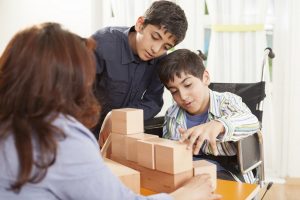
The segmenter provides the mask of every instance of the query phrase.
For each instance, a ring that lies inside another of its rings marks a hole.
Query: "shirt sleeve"
[[[96,64],[96,74],[99,75],[102,73],[105,67],[105,59],[104,61],[103,56],[101,50],[101,40],[99,38],[101,34],[94,34],[96,35],[92,36],[96,43],[96,47],[94,51],[94,55]]]
[[[105,164],[100,155],[99,149],[96,141],[93,137],[91,133],[85,133],[89,130],[84,130],[74,127],[68,130],[73,134],[67,134],[67,138],[59,144],[59,149],[56,162],[52,169],[48,171],[49,178],[46,180],[50,180],[47,184],[51,191],[60,199],[65,199],[80,200],[85,199],[94,200],[118,200],[122,199],[129,200],[149,200],[147,199],[168,200],[173,198],[167,194],[159,194],[145,197],[140,195],[137,195],[124,185],[121,182],[110,170]]]
[[[225,128],[225,133],[217,138],[223,142],[230,141],[237,141],[250,135],[255,133],[259,130],[260,126],[259,122],[255,115],[251,113],[250,109],[249,109],[245,103],[243,103],[241,97],[231,93],[226,92],[223,97],[220,101],[220,107],[221,117],[214,120],[220,121],[224,126]]]
[[[180,140],[181,136],[179,129],[180,128],[186,129],[186,123],[184,123],[185,117],[184,112],[182,112],[176,104],[173,104],[166,112],[164,120],[163,128],[163,132],[162,137],[167,139],[176,140],[176,141]],[[170,116],[170,113],[175,113],[176,117],[176,118]]]

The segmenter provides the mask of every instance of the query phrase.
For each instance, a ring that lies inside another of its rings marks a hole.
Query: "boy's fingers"
[[[217,140],[213,139],[211,140],[210,141],[210,145],[212,149],[214,156],[217,156],[218,155],[218,151],[216,143],[216,141]]]
[[[192,149],[192,148],[196,142],[198,136],[194,135],[196,134],[191,134],[191,136],[190,136],[188,144],[187,149]]]
[[[202,137],[198,137],[196,145],[194,149],[193,154],[195,155],[199,154],[200,149],[203,144],[204,140]]]
[[[181,133],[181,137],[179,141],[182,142],[183,142],[188,139],[189,135],[190,135],[190,131],[188,130],[182,129],[184,128],[179,128],[179,132]]]
[[[182,135],[185,131],[185,129],[183,128],[178,128],[179,131]]]

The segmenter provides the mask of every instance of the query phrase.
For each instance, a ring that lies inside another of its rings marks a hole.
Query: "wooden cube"
[[[155,160],[154,145],[153,143],[143,140],[138,140],[137,143],[137,163],[142,166],[151,169],[155,169]]]
[[[115,175],[120,179],[122,183],[132,190],[134,192],[138,194],[140,194],[140,172],[123,165],[114,161],[104,158],[104,161],[105,163],[112,172]]]
[[[143,168],[140,170],[141,176],[141,186],[156,192],[162,192],[169,193],[174,191],[180,187],[187,181],[192,178],[193,174],[193,170],[192,169],[190,170],[175,174],[171,174],[162,172],[161,171],[153,170],[147,168]]]
[[[156,138],[152,139],[146,140],[155,144],[155,168],[156,170],[171,174],[175,174],[187,171],[193,169],[192,149],[187,150],[187,144],[185,143],[179,143],[181,142],[162,138]]]
[[[217,169],[216,165],[212,163],[205,160],[196,160],[198,161],[193,161],[193,166],[194,176],[204,174],[208,174],[210,175],[212,180],[212,184],[214,189],[215,190],[217,186]]]
[[[156,192],[163,192],[168,193],[172,192],[180,187],[187,181],[193,177],[193,171],[192,169],[187,171],[176,174],[170,174],[155,170],[150,169],[137,164],[137,163],[130,161],[114,157],[112,157],[113,160],[136,170],[140,172],[141,180],[141,187],[146,188]]]
[[[111,133],[111,154],[115,156],[115,157],[124,158],[125,160],[126,156],[127,146],[126,141],[125,139],[126,135],[115,133]]]
[[[127,108],[123,108],[121,109],[113,109],[111,113],[112,127],[112,132],[122,134],[130,134],[143,133],[144,131],[144,123],[143,110],[141,109]]]
[[[137,134],[126,135],[128,136],[125,138],[127,146],[127,148],[126,159],[131,161],[138,162],[137,159],[138,152],[137,143],[138,140],[143,140],[153,138],[158,138],[158,136],[156,135],[141,133]]]

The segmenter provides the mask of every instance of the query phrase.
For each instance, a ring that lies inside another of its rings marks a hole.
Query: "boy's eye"
[[[163,47],[165,48],[164,49],[168,51],[169,50],[172,48],[171,46],[167,45]]]
[[[177,90],[170,90],[170,92],[172,95],[177,93]]]
[[[152,34],[152,36],[151,34],[152,39],[157,40],[161,39],[159,37]]]
[[[193,84],[186,84],[185,87],[188,88]]]

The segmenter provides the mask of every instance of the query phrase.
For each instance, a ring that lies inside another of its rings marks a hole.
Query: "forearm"
[[[252,114],[250,110],[247,106],[242,100],[239,96],[229,93],[223,93],[224,97],[221,102],[219,109],[219,117],[213,117],[218,121],[222,123],[225,129],[224,135],[218,138],[221,142],[230,141],[237,141],[250,135],[253,134],[259,130],[260,126],[259,122],[255,115]]]
[[[259,130],[260,126],[259,122],[255,116],[251,113],[245,113],[240,113],[233,115],[235,116],[227,117],[222,117],[216,120],[222,123],[225,129],[225,130],[224,134],[220,135],[219,139],[223,142],[228,141],[237,141],[255,133]]]

